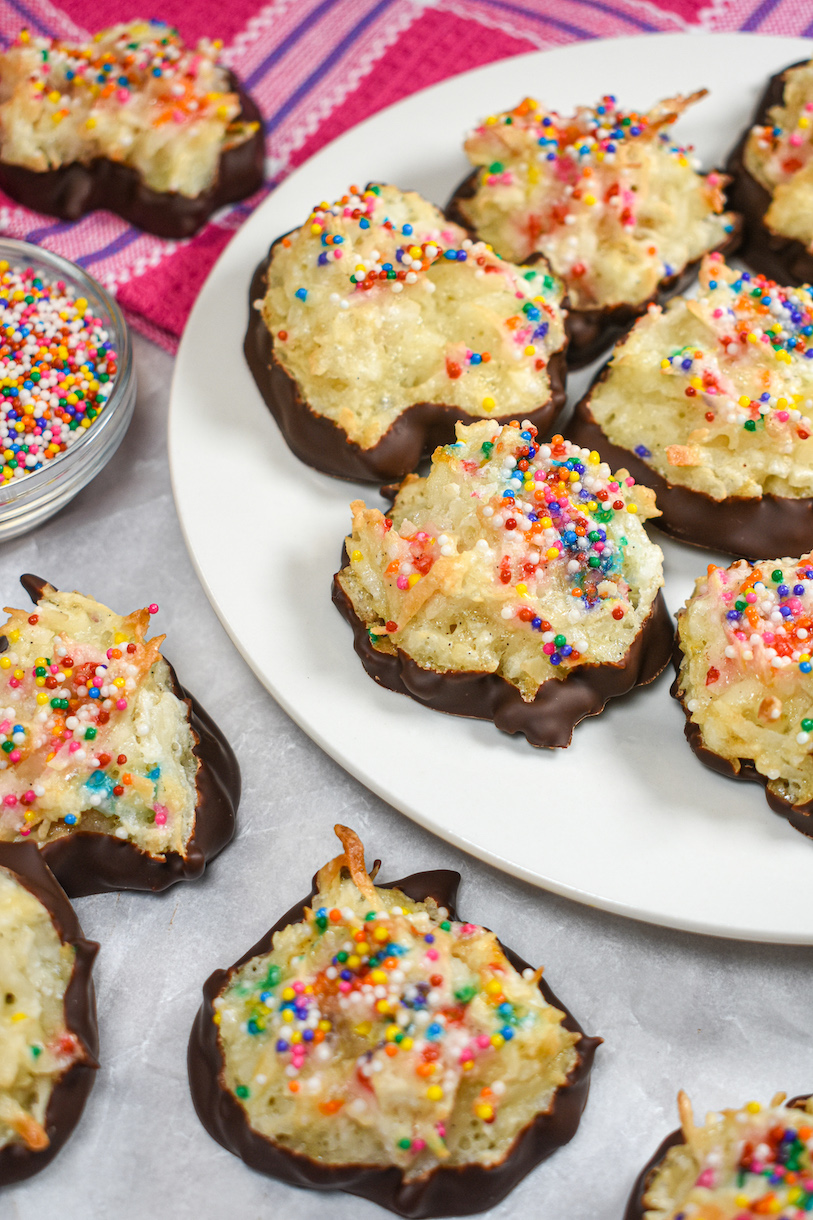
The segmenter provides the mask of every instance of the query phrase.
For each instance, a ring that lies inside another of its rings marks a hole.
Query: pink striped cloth
[[[422,88],[460,72],[515,54],[590,38],[697,29],[813,36],[812,0],[626,0],[274,0],[259,9],[254,0],[165,0],[159,15],[176,26],[188,42],[206,35],[224,40],[223,61],[232,68],[256,100],[265,120],[268,190],[331,139],[378,110]],[[168,350],[174,351],[192,304],[212,264],[264,192],[217,215],[197,237],[176,243],[144,234],[110,214],[99,211],[72,225],[30,212],[0,194],[0,232],[34,242],[78,262],[114,293],[134,327]],[[0,42],[7,45],[24,25],[34,33],[79,39],[117,21],[153,15],[112,0],[0,0]]]

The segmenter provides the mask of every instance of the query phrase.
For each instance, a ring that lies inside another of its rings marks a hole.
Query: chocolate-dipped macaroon
[[[221,207],[251,195],[263,185],[264,138],[260,113],[232,73],[216,62],[220,44],[203,38],[196,47],[185,47],[176,30],[155,19],[130,21],[102,31],[86,44],[35,35],[25,29],[0,58],[0,187],[16,201],[33,210],[74,221],[101,207],[148,232],[167,238],[190,238]]]
[[[627,1205],[624,1220],[734,1220],[763,1215],[798,1215],[807,1193],[801,1184],[813,1174],[811,1139],[813,1135],[813,1104],[808,1096],[786,1101],[786,1094],[778,1093],[767,1108],[752,1100],[742,1107],[708,1114],[704,1124],[696,1126],[688,1098],[682,1091],[677,1098],[682,1126],[666,1138],[639,1175]]]
[[[98,1040],[95,1000],[91,969],[99,945],[85,940],[73,909],[34,844],[0,842],[0,1188],[36,1174],[54,1158],[77,1125],[97,1069]]]
[[[741,560],[725,570],[712,564],[679,614],[675,657],[678,674],[671,691],[685,709],[685,737],[700,760],[712,769],[730,777],[762,783],[770,807],[806,835],[813,837],[813,660],[813,555],[764,561],[755,565]]]
[[[536,972],[482,927],[459,920],[453,908],[459,875],[442,869],[377,886],[365,867],[363,848],[353,830],[336,826],[344,851],[316,874],[310,895],[285,915],[230,971],[217,970],[208,980],[189,1044],[190,1085],[197,1114],[212,1136],[255,1169],[294,1185],[361,1195],[405,1217],[475,1214],[497,1204],[529,1171],[574,1136],[586,1100],[596,1039],[588,1038]]]
[[[813,295],[808,289],[783,288],[759,276],[729,268],[720,256],[710,256],[703,264],[697,298],[677,298],[663,310],[654,308],[638,321],[577,408],[567,433],[577,444],[596,447],[613,466],[622,465],[654,490],[662,513],[658,527],[682,541],[751,558],[780,553],[799,554],[813,547]]]
[[[289,447],[303,461],[330,476],[379,483],[403,479],[437,445],[453,440],[455,421],[526,418],[547,433],[565,403],[563,288],[544,263],[523,268],[504,261],[415,193],[372,183],[364,192],[356,188],[331,206],[319,204],[303,226],[275,241],[267,258],[257,269],[250,288],[249,320],[244,349],[251,372]]]
[[[662,598],[662,552],[648,539],[641,522],[658,514],[652,493],[621,474],[615,479],[598,455],[556,437],[543,445],[527,422],[501,426],[486,422],[457,428],[457,442],[435,452],[429,478],[404,481],[387,516],[354,501],[352,535],[345,540],[345,564],[334,580],[334,603],[353,628],[356,652],[368,673],[379,683],[440,711],[494,721],[503,732],[521,733],[535,746],[568,746],[574,726],[586,716],[598,714],[609,699],[653,680],[669,662],[674,632]]]
[[[741,257],[755,270],[784,284],[802,285],[813,282],[813,224],[811,204],[811,184],[812,180],[810,111],[813,100],[813,62],[804,61],[792,65],[770,78],[752,119],[730,156],[726,167],[732,179],[727,193],[730,203],[743,215],[744,231]]]
[[[700,175],[691,150],[675,145],[667,129],[688,107],[706,95],[704,89],[688,97],[677,96],[663,101],[644,114],[622,111],[613,96],[605,96],[596,107],[579,106],[573,116],[563,116],[528,97],[513,110],[490,117],[469,135],[464,148],[476,168],[455,192],[446,211],[451,218],[469,227],[505,258],[521,263],[541,254],[564,281],[568,296],[568,364],[573,369],[589,363],[615,342],[649,306],[685,289],[694,278],[700,258],[711,250],[734,251],[739,240],[739,216],[723,210],[725,177],[716,171]]]
[[[42,579],[28,575],[21,579],[36,605],[34,613],[6,608],[9,617],[0,639],[0,841],[34,841],[66,891],[73,896],[120,889],[162,890],[177,881],[199,877],[205,866],[232,838],[240,788],[240,771],[232,749],[210,717],[179,684],[173,669],[159,653],[164,636],[145,638],[154,606],[123,617],[87,596],[59,591]]]

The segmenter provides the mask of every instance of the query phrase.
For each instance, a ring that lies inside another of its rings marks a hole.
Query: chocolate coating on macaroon
[[[97,158],[86,165],[77,161],[51,170],[37,171],[0,161],[0,188],[14,200],[33,211],[48,214],[67,221],[75,221],[98,208],[111,211],[135,227],[160,237],[178,239],[191,237],[202,228],[214,212],[257,191],[263,185],[265,148],[262,117],[255,103],[242,89],[233,73],[228,72],[228,89],[239,96],[241,110],[236,121],[260,124],[253,135],[243,143],[220,154],[214,184],[194,198],[175,192],[160,192],[148,187],[140,170],[105,158]]]
[[[646,1210],[644,1206],[644,1199],[650,1184],[650,1180],[668,1152],[673,1147],[685,1142],[682,1130],[678,1128],[665,1138],[640,1173],[633,1187],[624,1216],[624,1220],[644,1220]],[[809,1095],[802,1095],[794,1098],[787,1103],[788,1107],[802,1108]]]
[[[267,257],[256,268],[249,290],[249,319],[244,344],[244,354],[255,383],[289,447],[300,460],[325,474],[347,480],[376,483],[399,482],[438,446],[455,441],[455,422],[470,424],[487,417],[476,417],[455,406],[423,402],[413,404],[401,413],[377,443],[365,449],[353,442],[336,422],[314,411],[303,398],[296,380],[289,375],[275,355],[274,340],[254,302],[264,297],[267,289],[267,271],[275,248],[287,234],[274,241]],[[551,355],[547,366],[550,388],[549,400],[535,410],[523,415],[543,435],[547,434],[565,404],[566,347]],[[502,424],[516,417],[516,411],[509,415],[493,417],[495,423]]]
[[[670,483],[631,450],[615,445],[609,440],[590,410],[592,387],[576,407],[567,429],[567,437],[577,445],[597,451],[614,470],[626,468],[635,481],[653,489],[662,516],[654,523],[657,528],[679,540],[702,548],[727,552],[737,557],[758,560],[774,554],[801,555],[813,549],[813,499],[776,496],[767,492],[760,497],[728,497],[720,501],[685,486]],[[593,386],[607,377],[610,367],[609,362],[597,375]]]
[[[769,778],[757,770],[752,759],[738,759],[738,766],[731,760],[713,752],[705,744],[700,726],[691,719],[691,714],[680,691],[680,668],[682,657],[678,636],[676,640],[673,660],[677,675],[670,688],[670,693],[680,704],[685,714],[684,734],[692,750],[700,761],[710,769],[727,778],[756,783],[763,786],[767,803],[773,811],[783,817],[800,833],[813,838],[813,800],[800,805],[794,805],[769,789]]]
[[[62,886],[72,898],[103,892],[126,890],[161,891],[182,880],[193,880],[201,876],[206,866],[232,839],[235,831],[235,817],[241,794],[241,773],[235,754],[222,732],[198,702],[178,681],[174,668],[168,661],[174,695],[186,704],[194,741],[193,753],[198,763],[196,781],[197,797],[195,823],[184,854],[169,851],[162,856],[153,856],[129,840],[116,838],[113,833],[74,830],[43,845],[40,851]],[[36,605],[50,585],[45,579],[26,573],[20,581]],[[111,831],[116,824],[110,819]]]
[[[499,1203],[529,1172],[574,1136],[588,1096],[590,1072],[595,1051],[601,1040],[585,1036],[579,1024],[541,978],[538,985],[547,1002],[564,1012],[563,1028],[583,1035],[576,1047],[579,1059],[566,1084],[556,1090],[551,1111],[538,1115],[523,1129],[502,1161],[492,1166],[473,1164],[456,1167],[437,1167],[422,1177],[406,1182],[399,1167],[357,1164],[328,1166],[282,1147],[256,1132],[249,1124],[245,1110],[223,1082],[224,1065],[212,1003],[227,985],[231,974],[252,958],[270,952],[274,935],[292,923],[301,921],[316,892],[316,878],[310,894],[282,917],[267,934],[227,971],[216,970],[203,988],[204,999],[193,1026],[188,1049],[188,1070],[193,1103],[201,1121],[213,1138],[258,1171],[292,1185],[325,1191],[338,1190],[364,1197],[397,1214],[415,1220],[431,1217],[469,1215],[485,1211]],[[449,911],[449,919],[456,920],[454,904],[461,875],[448,869],[420,872],[401,880],[381,884],[383,889],[398,888],[412,900],[421,902],[430,897]],[[503,946],[508,961],[520,972],[527,968],[527,963]]]
[[[782,284],[800,285],[813,282],[813,254],[798,240],[773,232],[763,221],[772,201],[771,193],[749,173],[744,163],[744,153],[752,127],[765,124],[769,109],[784,102],[785,72],[804,65],[807,61],[800,61],[789,66],[770,78],[748,126],[728,158],[725,171],[732,177],[727,192],[728,203],[742,214],[744,230],[740,256],[753,269]]]
[[[454,715],[493,721],[502,732],[523,734],[531,745],[539,747],[568,747],[575,726],[585,717],[599,714],[610,699],[625,694],[636,686],[650,684],[665,669],[673,650],[674,628],[662,594],[658,594],[640,631],[622,660],[617,663],[578,665],[563,679],[551,679],[542,683],[534,700],[526,703],[518,689],[499,674],[478,672],[441,672],[421,667],[400,648],[395,655],[376,650],[344,589],[334,576],[332,600],[353,631],[354,648],[368,674],[382,687],[409,696],[426,707]]]
[[[49,1139],[48,1147],[33,1151],[22,1142],[14,1141],[0,1148],[0,1187],[26,1179],[43,1169],[56,1156],[78,1123],[95,1078],[99,1048],[95,996],[91,973],[99,945],[84,939],[76,914],[34,843],[0,843],[0,866],[5,868],[47,909],[62,944],[71,944],[76,950],[74,966],[64,997],[65,1027],[78,1040],[79,1056],[54,1083],[43,1124]]]
[[[567,367],[572,370],[584,367],[609,349],[632,327],[639,316],[643,315],[651,304],[662,304],[682,292],[695,280],[702,258],[689,263],[678,272],[661,280],[656,292],[638,305],[624,303],[602,308],[579,310],[569,305],[566,326],[569,343],[566,352]],[[448,219],[471,230],[471,221],[467,219],[460,204],[476,194],[479,169],[474,169],[455,190],[445,210]],[[734,231],[715,250],[725,256],[735,253],[742,239],[742,219],[736,215]]]

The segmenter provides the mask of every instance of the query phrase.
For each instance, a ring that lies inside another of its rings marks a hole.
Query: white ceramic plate
[[[414,820],[489,862],[548,889],[609,910],[666,925],[748,939],[813,943],[813,845],[768,809],[761,787],[726,781],[700,766],[683,738],[683,713],[669,696],[669,675],[579,725],[567,751],[538,751],[484,723],[442,715],[374,685],[354,655],[349,628],[330,603],[330,587],[350,520],[349,501],[359,495],[380,506],[376,492],[322,476],[292,457],[262,401],[241,355],[250,275],[274,238],[303,221],[314,202],[339,197],[350,183],[378,179],[417,189],[441,205],[467,170],[460,141],[475,120],[531,94],[562,110],[612,91],[624,106],[643,108],[658,98],[708,85],[713,93],[679,124],[680,140],[696,145],[705,165],[719,164],[748,118],[767,75],[811,53],[811,43],[800,39],[694,34],[650,36],[580,44],[505,61],[451,79],[383,111],[322,150],[270,196],[235,237],[211,273],[190,317],[179,352],[172,390],[169,447],[176,503],[190,553],[206,591],[233,641],[271,693],[316,742],[361,781]],[[675,611],[712,555],[664,540],[667,602]],[[585,388],[588,372],[571,378],[571,402]]]

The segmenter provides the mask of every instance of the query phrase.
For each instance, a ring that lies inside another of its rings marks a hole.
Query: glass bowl
[[[0,540],[10,540],[40,525],[63,507],[100,472],[121,443],[132,417],[136,394],[136,381],[129,329],[118,306],[102,286],[79,267],[56,254],[28,243],[0,238],[0,260],[6,260],[14,271],[31,267],[51,282],[60,280],[73,290],[76,298],[84,297],[102,321],[117,354],[117,370],[113,389],[103,410],[73,444],[38,470],[0,486]]]

